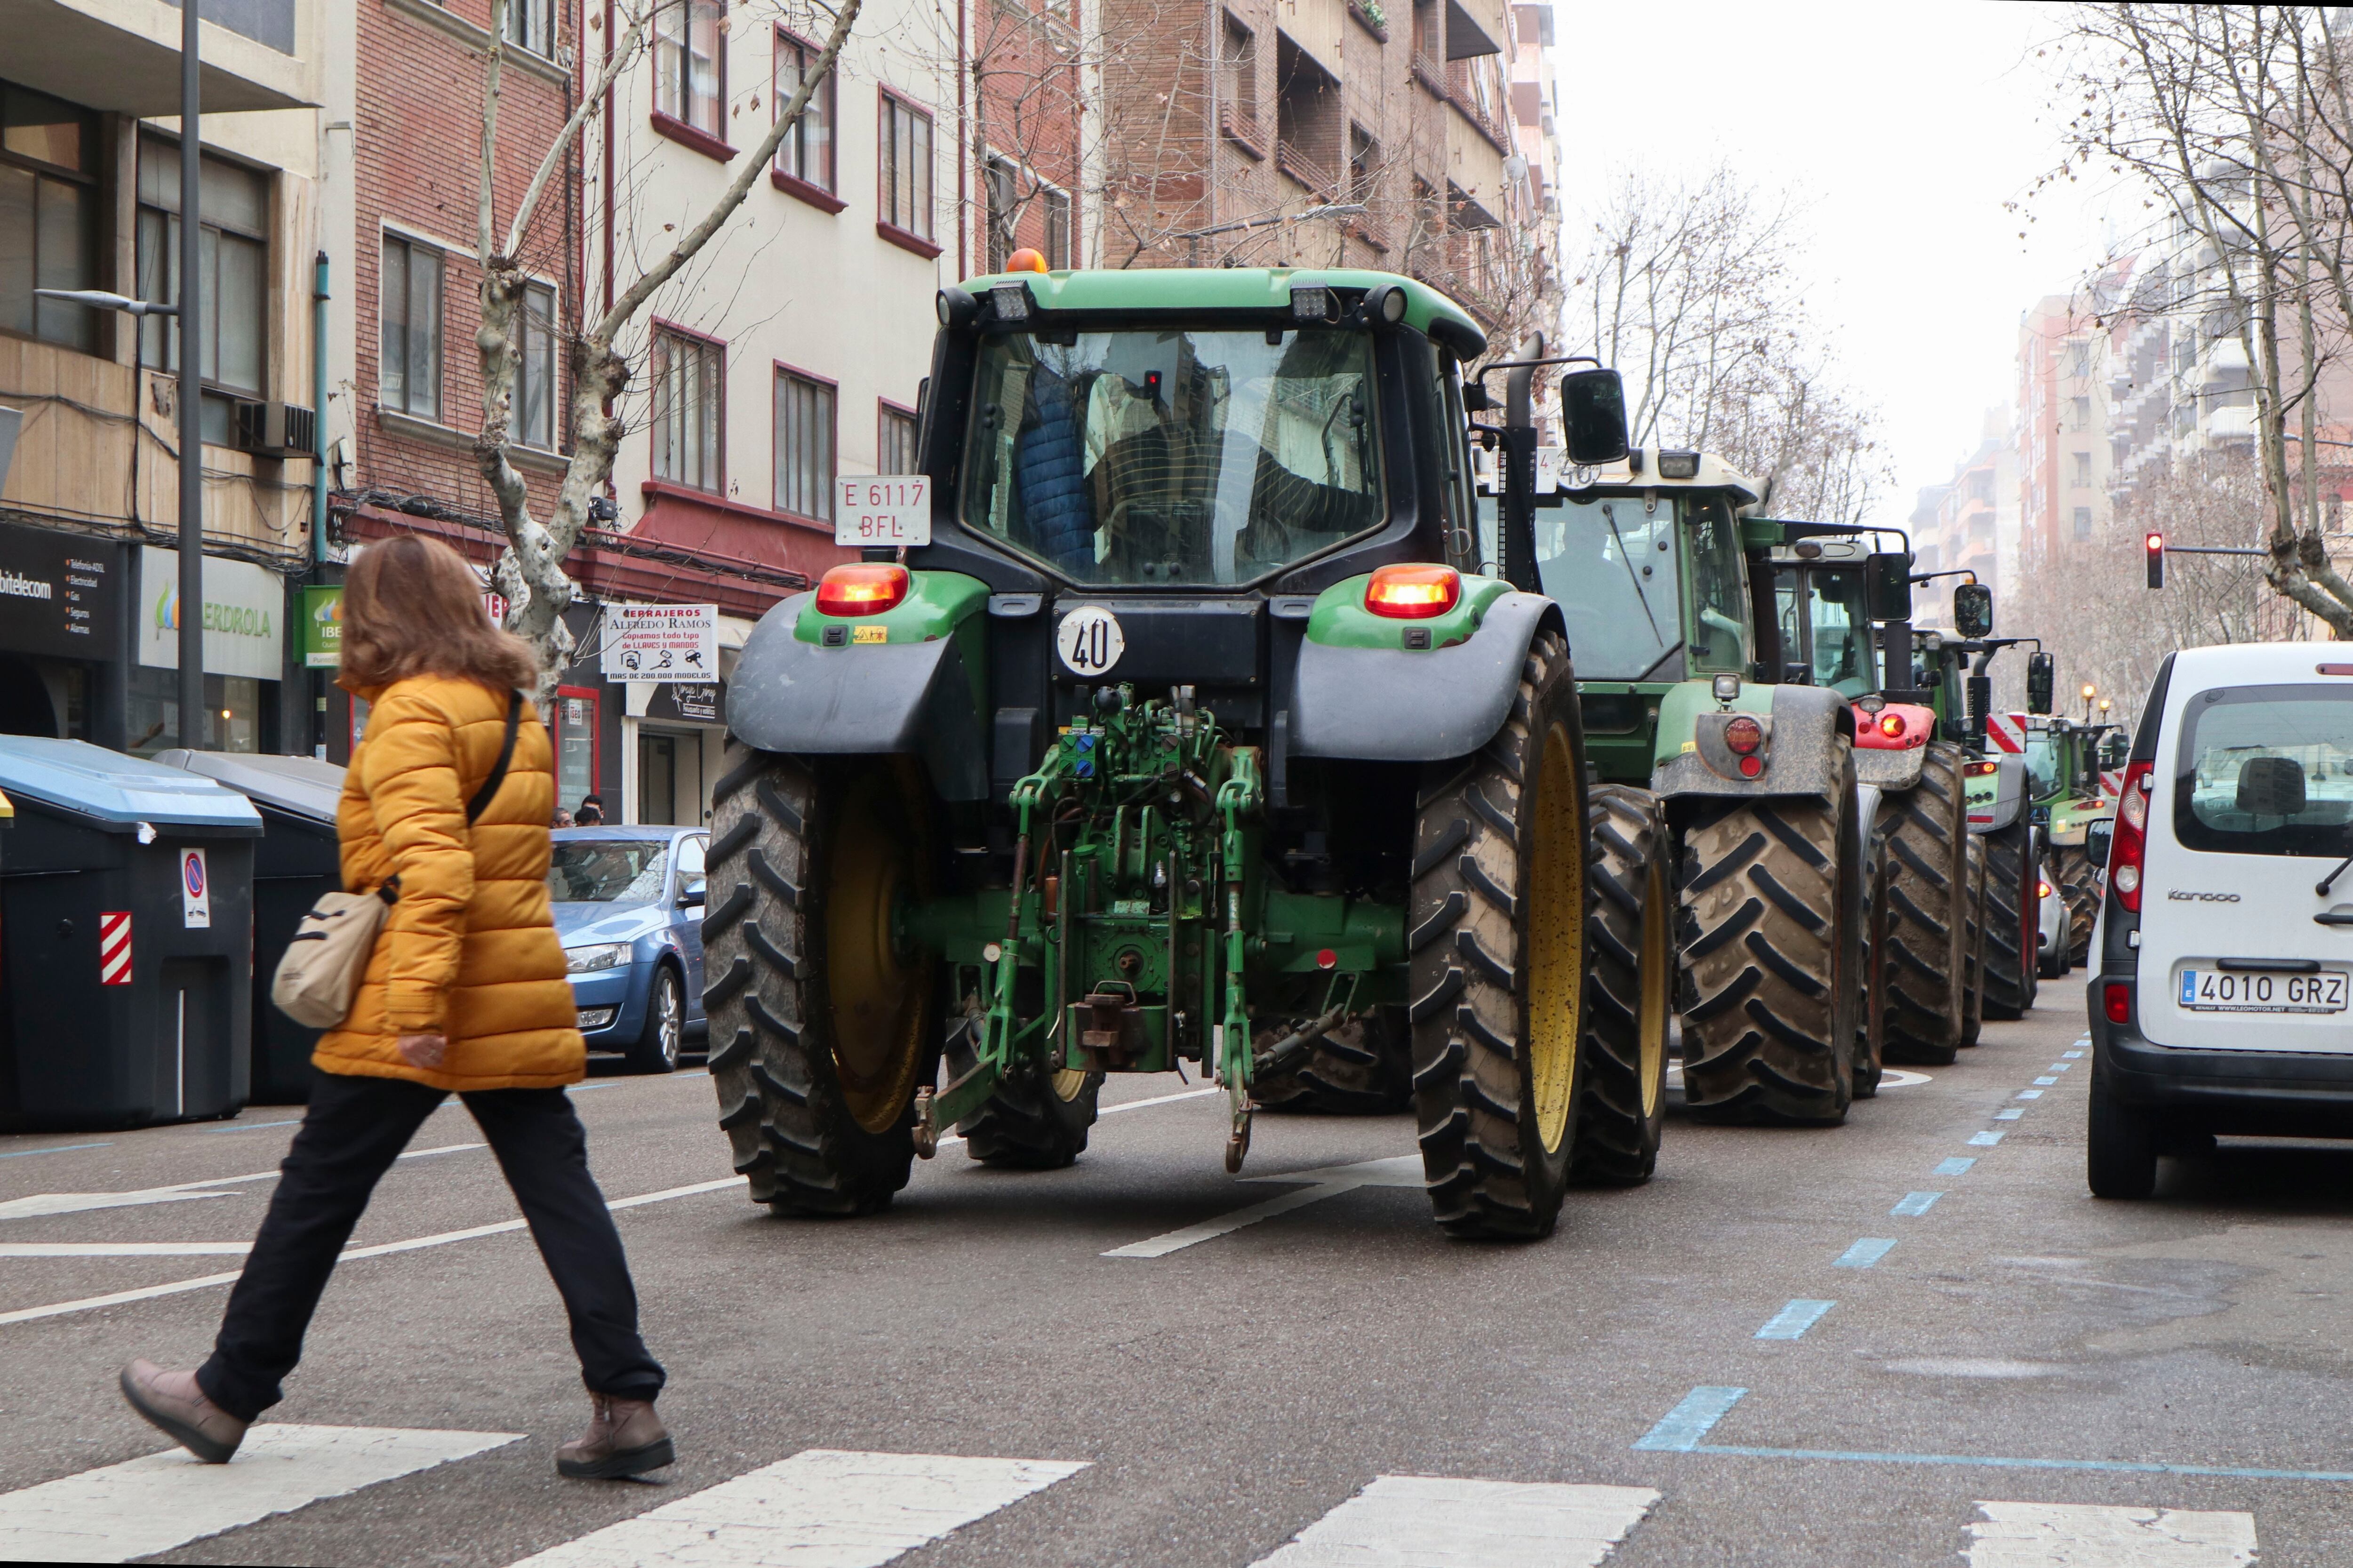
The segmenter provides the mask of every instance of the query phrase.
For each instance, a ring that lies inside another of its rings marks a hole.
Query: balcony
[[[1275,156],[1277,167],[1283,174],[1302,185],[1319,201],[1334,200],[1339,185],[1336,177],[1291,142],[1278,142]]]
[[[87,107],[142,117],[177,115],[180,105],[181,12],[160,0],[0,0],[0,36],[7,77]],[[236,6],[203,7],[202,108],[206,113],[312,107],[322,98],[313,54],[319,30],[318,7],[305,0],[248,0]]]

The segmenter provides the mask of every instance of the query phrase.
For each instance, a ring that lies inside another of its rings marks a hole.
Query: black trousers
[[[198,1384],[216,1405],[248,1421],[281,1399],[280,1382],[300,1360],[302,1339],[329,1278],[375,1184],[447,1092],[402,1079],[314,1073],[308,1111],[290,1148],[265,1220],[227,1305],[213,1354],[197,1373]],[[498,1160],[568,1312],[572,1339],[589,1390],[621,1398],[652,1399],[666,1381],[638,1333],[636,1299],[620,1238],[586,1164],[585,1132],[565,1093],[559,1089],[478,1090],[460,1096]]]

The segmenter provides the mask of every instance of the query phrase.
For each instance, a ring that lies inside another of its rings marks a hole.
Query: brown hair
[[[464,559],[446,544],[414,534],[400,534],[365,547],[352,565],[343,588],[339,686],[356,692],[423,674],[470,679],[495,690],[527,689],[538,680],[538,661],[527,642],[491,625],[485,613],[482,585]]]

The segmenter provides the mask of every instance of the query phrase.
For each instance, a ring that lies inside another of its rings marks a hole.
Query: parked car
[[[555,830],[548,885],[584,1035],[591,1053],[623,1053],[631,1071],[660,1074],[674,1069],[688,1039],[708,1037],[701,999],[702,985],[702,923],[707,831],[698,826],[590,826]]]
[[[2069,950],[2070,915],[2049,857],[2045,858],[2038,880],[2038,973],[2042,979],[2062,979],[2072,967]]]
[[[2332,662],[2331,644],[2280,644],[2181,649],[2161,666],[2133,742],[2111,840],[2090,1010],[2094,1067],[2090,1090],[2088,1180],[2094,1194],[2114,1199],[2148,1196],[2160,1154],[2201,1152],[2218,1133],[2353,1137],[2353,662]]]

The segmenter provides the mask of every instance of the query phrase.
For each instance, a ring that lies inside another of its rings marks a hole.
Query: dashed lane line
[[[1757,1331],[1754,1337],[1758,1340],[1794,1341],[1802,1338],[1806,1332],[1836,1305],[1834,1300],[1798,1299],[1788,1301],[1784,1308]]]
[[[1984,1521],[1969,1525],[1971,1543],[1963,1555],[1972,1568],[2240,1568],[2255,1561],[2257,1545],[2253,1517],[2249,1513],[2034,1502],[1978,1501]]]
[[[1088,1467],[1082,1462],[808,1450],[525,1558],[513,1568],[634,1568],[663,1563],[712,1568],[807,1564],[811,1568],[874,1568],[1012,1504]]]
[[[1522,1483],[1383,1475],[1299,1533],[1292,1542],[1252,1568],[1593,1568],[1602,1563],[1660,1500],[1660,1493],[1648,1488],[1569,1483]]]
[[[2014,1098],[2018,1100],[2039,1100],[2042,1095],[2042,1089],[2035,1088],[2030,1088],[2018,1092]]]
[[[0,1560],[14,1562],[123,1563],[514,1442],[520,1434],[266,1424],[252,1427],[228,1466],[207,1466],[179,1447],[0,1495]]]
[[[1941,1161],[1931,1173],[1942,1176],[1955,1176],[1967,1173],[1973,1166],[1976,1162],[1974,1157],[1953,1156]]]
[[[47,1146],[39,1148],[17,1150],[0,1152],[0,1159],[9,1159],[59,1152],[92,1150],[113,1146],[111,1142]]]
[[[1832,1263],[1834,1268],[1868,1268],[1883,1259],[1897,1243],[1894,1238],[1861,1238],[1854,1243]]]
[[[1967,1141],[1971,1146],[1990,1147],[1998,1145],[2004,1135],[2001,1131],[1978,1131]]]
[[[1916,1191],[1908,1194],[1893,1207],[1890,1215],[1905,1217],[1916,1217],[1926,1215],[1944,1194],[1941,1191]]]
[[[2014,1121],[2021,1119],[2024,1111],[2021,1109],[2011,1108],[1994,1112],[1994,1119],[2003,1121]]]
[[[197,1130],[200,1133],[210,1134],[242,1132],[264,1129],[300,1125],[301,1118],[252,1123],[234,1122]]]

